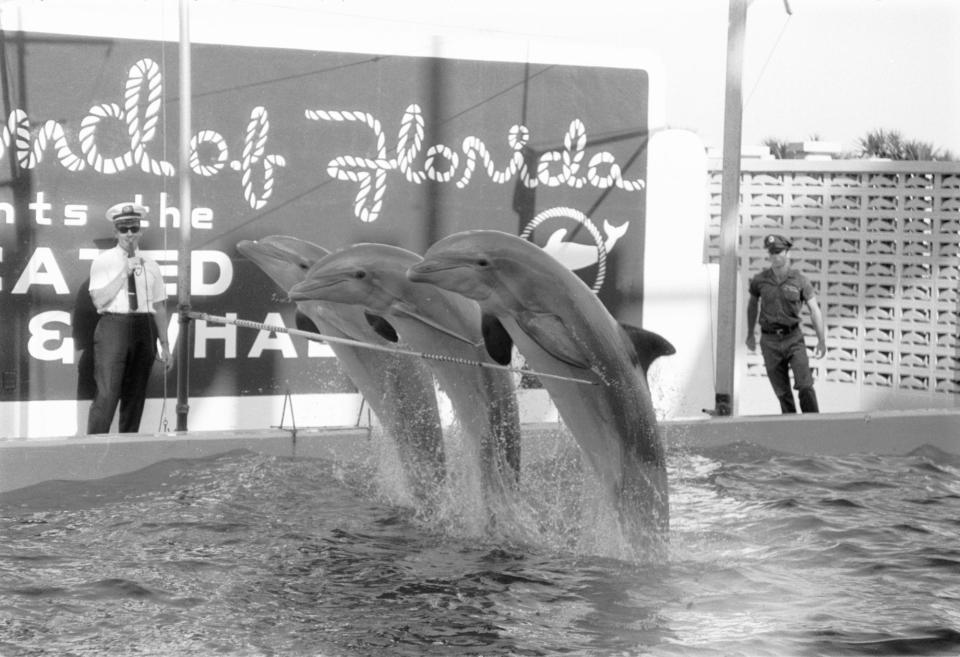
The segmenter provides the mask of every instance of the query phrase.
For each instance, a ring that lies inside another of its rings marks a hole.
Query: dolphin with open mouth
[[[489,507],[516,483],[520,465],[520,437],[519,414],[514,384],[510,373],[502,370],[457,364],[454,360],[492,362],[484,346],[479,306],[473,301],[432,286],[411,282],[406,275],[407,270],[422,259],[419,255],[398,247],[381,244],[364,243],[346,247],[322,259],[311,268],[304,280],[289,291],[292,299],[356,304],[383,321],[378,325],[394,330],[404,345],[421,352],[449,357],[450,361],[431,359],[429,363],[441,388],[450,399],[461,428],[472,438],[479,461],[481,488]]]
[[[593,381],[594,385],[543,377],[543,384],[618,513],[623,532],[635,546],[656,548],[663,545],[670,523],[665,456],[645,372],[654,358],[674,353],[673,345],[655,333],[619,324],[582,280],[541,248],[518,236],[491,230],[474,230],[453,234],[430,246],[421,261],[410,267],[408,277],[412,282],[429,283],[479,302],[485,339],[495,353],[509,353],[508,345],[513,342],[533,369],[552,374]]]
[[[373,409],[384,428],[396,443],[406,482],[417,501],[433,505],[444,484],[446,473],[441,423],[431,372],[421,363],[404,356],[331,342],[330,346],[346,374]],[[327,249],[295,237],[276,235],[253,241],[240,241],[237,250],[256,264],[285,292],[303,280],[311,266],[330,253]],[[389,343],[371,325],[361,309],[353,305],[304,300],[297,301],[298,313],[308,318],[321,333],[334,337],[384,345]]]

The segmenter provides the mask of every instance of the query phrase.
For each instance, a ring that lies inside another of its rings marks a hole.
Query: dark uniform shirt
[[[749,293],[760,300],[758,322],[762,331],[790,330],[800,325],[801,319],[801,311],[804,303],[815,296],[815,291],[812,285],[804,275],[793,269],[788,269],[787,274],[782,281],[778,281],[772,269],[768,267],[753,277],[749,284]]]

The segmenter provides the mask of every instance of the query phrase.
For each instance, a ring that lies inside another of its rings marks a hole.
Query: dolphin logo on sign
[[[594,242],[594,247],[564,239],[569,231],[565,227],[552,232],[545,243],[541,248],[569,269],[575,271],[596,265],[599,269],[592,289],[595,293],[602,287],[605,276],[607,255],[622,236],[629,230],[630,221],[616,227],[604,219],[604,237],[591,219],[581,211],[567,207],[555,207],[539,213],[521,232],[520,237],[529,240],[534,230],[546,221],[556,218],[570,218],[582,225],[590,234]]]

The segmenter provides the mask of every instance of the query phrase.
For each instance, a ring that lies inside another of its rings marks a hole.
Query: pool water
[[[93,482],[52,482],[0,495],[0,651],[1,655],[591,655],[954,655],[960,653],[960,457],[926,447],[904,456],[794,456],[739,443],[712,450],[676,450],[670,454],[671,526],[669,553],[663,558],[612,558],[603,548],[605,537],[592,520],[574,449],[560,439],[556,453],[527,467],[515,520],[528,527],[478,525],[458,481],[441,511],[429,515],[412,510],[383,461],[342,463],[235,452],[211,459],[166,461],[135,473]]]

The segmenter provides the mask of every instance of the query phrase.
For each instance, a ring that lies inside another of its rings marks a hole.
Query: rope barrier
[[[232,324],[242,327],[293,335],[316,341],[322,341],[402,355],[406,355],[463,365],[476,366],[553,379],[589,385],[598,385],[598,382],[578,378],[539,372],[527,369],[517,368],[439,354],[435,354],[395,348],[364,342],[347,338],[343,338],[291,328],[246,320],[213,315],[189,310],[187,314],[191,319],[209,321],[221,324]]]

